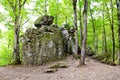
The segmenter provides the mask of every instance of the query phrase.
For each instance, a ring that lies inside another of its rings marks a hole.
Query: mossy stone
[[[25,65],[39,65],[46,64],[48,62],[62,59],[64,58],[66,54],[65,55],[64,40],[62,34],[59,28],[55,28],[51,26],[47,27],[48,26],[44,26],[44,27],[40,29],[36,29],[32,28],[26,31],[23,36],[22,39],[23,37],[22,42],[23,47],[22,56],[23,56],[22,59],[22,63]]]

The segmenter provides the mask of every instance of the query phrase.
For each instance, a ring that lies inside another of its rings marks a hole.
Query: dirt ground
[[[86,65],[78,68],[79,60],[72,60],[71,56],[70,58],[69,56],[67,59],[62,62],[66,62],[69,67],[67,68],[60,68],[54,73],[45,73],[46,68],[50,65],[50,64],[43,66],[32,67],[18,66],[14,66],[12,65],[4,67],[0,67],[0,80],[120,80],[120,66],[112,66],[105,64],[101,63],[90,58],[86,58]]]

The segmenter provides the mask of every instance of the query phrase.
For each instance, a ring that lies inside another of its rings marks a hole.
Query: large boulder
[[[35,27],[40,28],[41,28],[42,25],[46,25],[50,26],[53,22],[54,21],[54,17],[52,16],[47,15],[43,15],[43,16],[38,17],[34,23]]]
[[[51,25],[51,26],[46,25],[42,25],[40,29],[37,29],[31,28],[26,31],[22,37],[21,41],[22,41],[23,48],[22,52],[23,50],[22,54],[23,58],[22,56],[22,63],[25,65],[40,65],[44,64],[48,62],[57,60],[62,59],[64,58],[66,54],[65,53],[65,49],[64,40],[61,32],[60,29]]]

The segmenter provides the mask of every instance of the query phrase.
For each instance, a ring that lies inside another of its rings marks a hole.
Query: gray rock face
[[[60,28],[60,29],[62,33],[64,38],[66,48],[65,46],[66,50],[66,52],[69,54],[75,54],[76,52],[75,45],[74,32],[75,32],[74,28],[71,27],[70,29],[70,26],[68,24],[64,24],[66,25],[62,25],[64,26]]]
[[[65,57],[64,42],[62,34],[59,28],[56,27],[56,28],[53,26],[42,25],[40,29],[36,29],[32,28],[27,30],[23,36],[21,41],[22,41],[23,48],[22,57],[23,55],[22,59],[22,63],[25,65],[41,65],[51,61],[53,61],[64,58]]]

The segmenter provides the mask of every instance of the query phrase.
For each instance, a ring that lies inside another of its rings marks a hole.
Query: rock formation
[[[23,46],[22,49],[23,49],[22,52],[22,63],[25,65],[40,65],[44,64],[48,62],[57,60],[62,59],[65,57],[66,57],[66,53],[73,54],[75,53],[75,44],[74,35],[75,29],[70,26],[67,24],[66,24],[62,27],[60,28],[56,25],[52,25],[54,18],[53,16],[45,15],[43,16],[42,16],[37,19],[36,20],[34,24],[37,29],[33,28],[29,28],[24,34],[21,39],[22,45]]]
[[[64,24],[63,27],[60,28],[61,32],[62,32],[65,43],[66,48],[65,46],[66,50],[66,52],[69,54],[75,54],[76,50],[75,52],[76,48],[75,50],[75,42],[74,35],[75,29],[68,24]]]
[[[52,61],[58,60],[64,58],[66,54],[65,53],[65,45],[64,40],[62,34],[62,33],[58,27],[54,25],[52,25],[52,24],[54,17],[50,16],[46,16],[46,15],[44,16],[39,18],[35,21],[35,25],[38,29],[31,28],[26,31],[22,37],[21,41],[22,43],[23,48],[22,57],[23,55],[22,59],[22,63],[25,65],[41,65],[46,63]]]
[[[53,23],[54,17],[52,16],[45,15],[43,16],[42,16],[36,19],[35,23],[33,24],[38,28],[39,28],[43,25],[48,25],[49,26]]]

